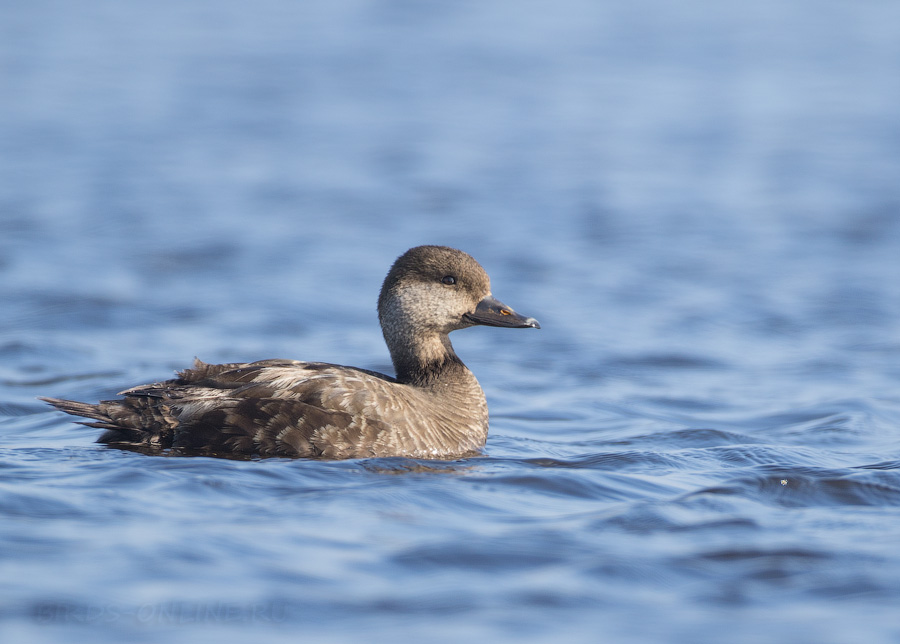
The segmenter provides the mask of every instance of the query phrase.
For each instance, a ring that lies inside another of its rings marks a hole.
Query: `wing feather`
[[[373,372],[327,364],[274,359],[250,363],[208,364],[196,359],[192,368],[180,371],[175,379],[137,386],[121,392],[123,398],[94,404],[54,399],[44,399],[61,411],[93,419],[85,425],[106,429],[99,442],[156,452],[171,448],[183,453],[336,458],[377,455],[380,435],[391,428],[375,414],[375,398],[392,386],[393,379]]]

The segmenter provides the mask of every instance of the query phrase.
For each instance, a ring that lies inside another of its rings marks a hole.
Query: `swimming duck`
[[[541,328],[536,319],[522,316],[492,296],[489,276],[475,259],[460,250],[442,246],[418,246],[397,258],[383,283],[378,302],[379,319],[396,373],[395,377],[360,368],[323,363],[273,359],[249,363],[207,364],[195,359],[194,367],[178,372],[175,379],[134,387],[118,394],[124,398],[94,404],[50,398],[41,398],[63,412],[94,420],[81,424],[106,430],[97,442],[146,453],[243,457],[315,457],[332,459],[401,456],[419,458],[451,458],[476,453],[484,446],[488,431],[488,411],[484,393],[475,377],[456,354],[447,335],[452,331],[478,325],[512,328]]]

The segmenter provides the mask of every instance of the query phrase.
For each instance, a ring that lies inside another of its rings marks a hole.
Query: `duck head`
[[[456,249],[442,246],[420,246],[411,249],[398,258],[390,270],[384,282],[379,299],[379,317],[386,334],[389,329],[411,328],[424,332],[448,333],[454,330],[479,325],[512,328],[541,328],[537,320],[520,314],[494,297],[491,292],[490,279],[480,264],[469,255]]]

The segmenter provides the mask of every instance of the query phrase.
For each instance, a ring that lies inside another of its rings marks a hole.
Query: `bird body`
[[[417,458],[450,458],[476,453],[484,445],[488,430],[488,410],[482,388],[452,348],[448,336],[451,331],[475,325],[540,328],[536,320],[521,316],[492,297],[488,276],[477,262],[464,252],[441,246],[417,246],[397,259],[385,280],[379,299],[379,317],[396,372],[396,378],[356,367],[281,359],[214,365],[196,360],[193,367],[179,372],[175,379],[135,387],[119,393],[123,398],[94,404],[49,398],[43,399],[63,412],[92,419],[84,425],[105,429],[98,442],[148,453],[226,456],[350,458],[405,456]]]

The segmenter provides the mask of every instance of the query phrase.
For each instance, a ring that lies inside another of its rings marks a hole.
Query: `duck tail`
[[[98,422],[85,422],[79,423],[87,426],[106,429],[116,429],[119,427],[107,413],[103,404],[93,404],[75,401],[45,397],[39,397],[39,399],[51,405],[60,411],[73,415],[92,419]]]

